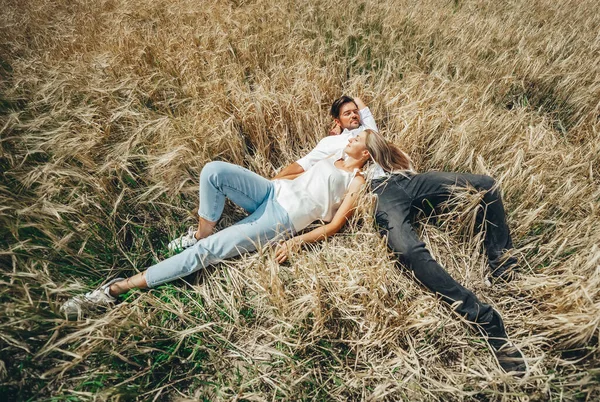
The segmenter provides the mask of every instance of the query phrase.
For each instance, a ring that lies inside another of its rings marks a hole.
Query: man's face
[[[347,102],[340,107],[340,113],[339,118],[335,119],[336,123],[343,129],[347,129],[352,130],[358,128],[360,125],[360,119],[359,112],[358,108],[354,102]]]

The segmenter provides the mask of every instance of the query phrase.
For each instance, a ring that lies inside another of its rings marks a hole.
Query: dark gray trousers
[[[485,204],[485,223],[482,210],[478,216],[478,225],[485,228],[484,244],[493,276],[497,276],[517,261],[514,257],[505,258],[505,251],[512,248],[512,241],[506,221],[504,208],[498,191],[489,191],[496,184],[490,176],[441,172],[429,172],[405,176],[397,174],[385,179],[372,181],[372,189],[378,197],[376,220],[382,234],[387,236],[388,245],[400,262],[413,271],[418,280],[429,289],[438,294],[447,302],[451,304],[460,301],[456,311],[470,321],[477,324],[490,337],[505,338],[506,334],[501,316],[491,306],[480,301],[475,294],[454,280],[439,263],[435,260],[417,235],[413,227],[413,220],[418,211],[432,213],[440,204],[452,197],[451,186],[471,186],[478,190],[486,190],[483,200]]]

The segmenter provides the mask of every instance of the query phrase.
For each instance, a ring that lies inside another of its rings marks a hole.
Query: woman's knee
[[[216,186],[218,185],[219,179],[222,175],[226,173],[229,168],[229,164],[225,162],[217,161],[211,161],[204,166],[201,172],[200,177],[200,182],[209,182]]]

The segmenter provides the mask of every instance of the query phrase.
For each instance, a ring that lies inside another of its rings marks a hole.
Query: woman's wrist
[[[287,241],[289,250],[298,251],[304,243],[303,239],[300,237],[293,237]]]

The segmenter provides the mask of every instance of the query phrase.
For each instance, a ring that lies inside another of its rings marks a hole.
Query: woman
[[[390,172],[411,169],[410,159],[396,147],[387,143],[379,133],[367,129],[350,140],[343,152],[320,161],[298,177],[268,180],[242,167],[222,162],[211,162],[203,168],[200,178],[200,203],[198,228],[168,244],[170,249],[185,248],[183,252],[169,258],[128,279],[118,278],[110,281],[95,291],[69,299],[61,308],[69,317],[81,315],[81,307],[110,306],[115,302],[117,296],[131,289],[153,287],[188,275],[197,270],[238,255],[256,250],[256,245],[279,240],[275,254],[276,262],[281,263],[288,259],[289,252],[298,248],[301,244],[315,242],[337,233],[352,214],[360,191],[366,181],[361,170],[375,155],[383,168]],[[246,218],[232,226],[211,234],[223,210],[226,197],[250,213]],[[328,223],[301,235],[295,235],[317,219]]]

